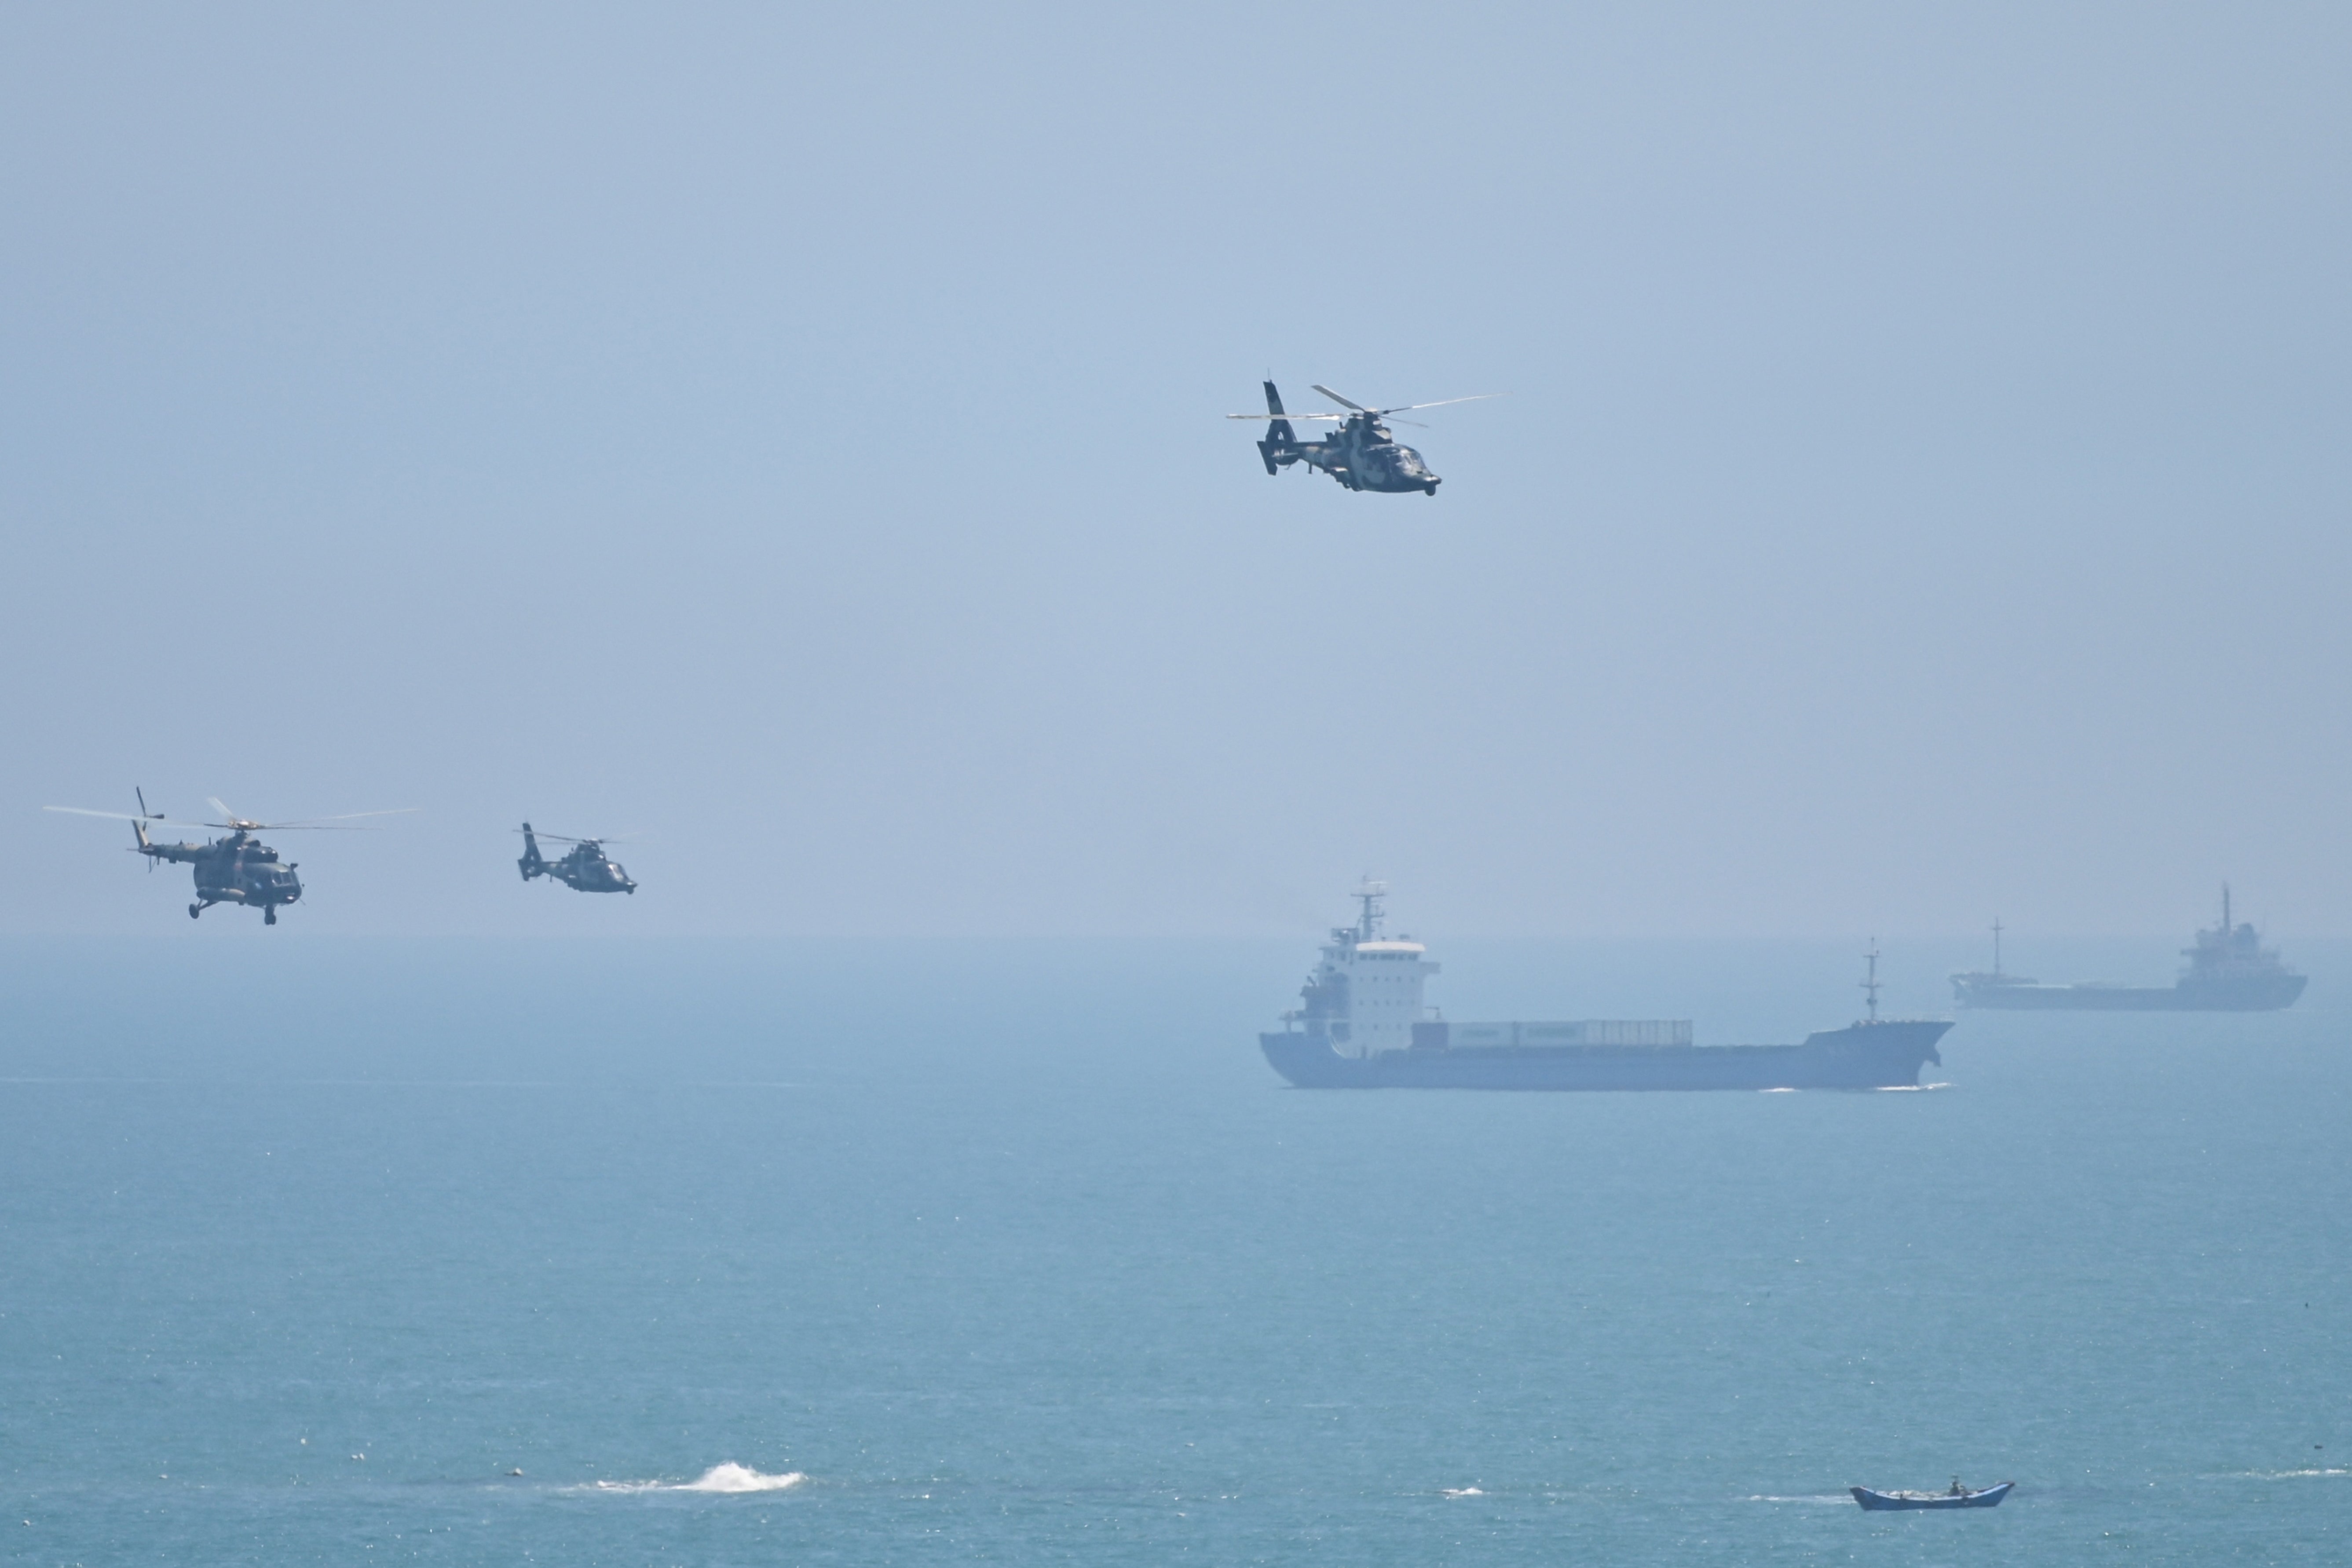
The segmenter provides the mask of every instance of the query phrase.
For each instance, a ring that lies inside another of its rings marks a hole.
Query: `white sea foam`
[[[2310,1478],[2338,1478],[2352,1475],[2352,1469],[2341,1468],[2305,1468],[2274,1471],[2231,1472],[2232,1479],[2278,1479]]]
[[[585,1490],[609,1493],[692,1492],[713,1494],[742,1494],[778,1491],[796,1487],[807,1479],[803,1471],[767,1474],[730,1461],[716,1465],[691,1481],[597,1481]]]
[[[1441,1489],[1443,1495],[1451,1499],[1482,1496],[1486,1495],[1480,1488],[1473,1487],[1459,1489]]]
[[[806,1479],[803,1472],[767,1474],[730,1462],[713,1467],[694,1481],[683,1485],[675,1489],[716,1493],[751,1493],[786,1489],[800,1484]]]
[[[1850,1494],[1827,1494],[1786,1496],[1759,1494],[1748,1497],[1745,1500],[1774,1503],[1842,1504],[1850,1506],[1854,1502]]]

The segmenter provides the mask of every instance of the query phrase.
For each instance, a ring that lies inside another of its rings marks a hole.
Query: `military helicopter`
[[[573,848],[553,862],[541,856],[532,826],[526,821],[519,830],[526,840],[525,853],[518,862],[524,881],[544,874],[583,892],[634,892],[636,886],[621,866],[605,857],[602,846],[606,840],[545,835],[551,841],[573,845]]]
[[[1300,460],[1325,471],[1350,490],[1400,493],[1420,490],[1433,497],[1441,479],[1426,468],[1418,451],[1397,441],[1383,421],[1385,416],[1502,395],[1485,395],[1391,408],[1369,408],[1318,384],[1313,389],[1353,412],[1349,415],[1286,414],[1274,382],[1263,383],[1269,413],[1228,415],[1231,419],[1270,421],[1267,437],[1257,444],[1269,476]],[[1341,428],[1313,443],[1297,440],[1291,420],[1338,422]]]
[[[142,810],[136,816],[51,805],[46,810],[131,821],[134,829],[135,851],[149,858],[151,872],[157,861],[192,864],[197,900],[187,908],[192,920],[215,903],[231,903],[263,909],[265,924],[277,924],[278,908],[299,900],[302,891],[293,861],[281,863],[276,850],[257,841],[257,832],[292,830],[360,830],[354,818],[404,814],[415,808],[350,814],[331,817],[269,824],[240,818],[216,796],[207,800],[226,820],[216,822],[176,823],[147,809],[142,789],[134,792]],[[150,825],[228,829],[228,837],[202,843],[157,844],[147,836]]]

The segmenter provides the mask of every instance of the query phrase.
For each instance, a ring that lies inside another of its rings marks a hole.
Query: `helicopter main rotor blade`
[[[141,816],[65,806],[48,805],[42,808],[47,811],[89,816],[97,817],[150,823],[176,827],[199,827],[214,826],[209,824],[176,821],[158,815]]]
[[[1294,414],[1274,415],[1250,414],[1230,414],[1224,416],[1230,419],[1265,421],[1283,420],[1346,423],[1349,416],[1318,414]],[[1423,422],[1394,420],[1393,422],[1426,428]],[[1395,412],[1391,410],[1367,411],[1377,416]],[[1435,405],[1408,405],[1412,407],[1432,406]]]
[[[318,818],[301,819],[280,823],[260,824],[255,826],[271,829],[322,827],[357,818],[415,813],[423,808],[392,808],[394,809],[335,815]]]
[[[1313,384],[1313,389],[1338,403],[1356,411],[1369,413],[1373,411],[1319,384]]]
[[[531,833],[539,839],[552,842],[597,846],[626,842],[642,835],[643,830],[633,829],[624,834],[597,837],[576,837],[558,835],[541,831],[534,828]],[[519,828],[512,830],[520,835],[523,830]]]
[[[1382,415],[1452,405],[1471,401],[1485,400],[1498,397],[1505,395],[1474,395],[1469,396],[1410,405],[1400,405],[1399,407],[1371,411]]]
[[[372,830],[372,826],[351,823],[350,819],[414,813],[422,808],[395,808],[391,810],[345,814],[328,817],[267,822],[241,818],[224,807],[223,821],[177,824],[177,826],[198,826],[249,832],[270,832],[287,830]],[[211,798],[211,803],[220,807],[224,803]]]

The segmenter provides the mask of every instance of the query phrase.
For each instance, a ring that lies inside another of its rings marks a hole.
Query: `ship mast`
[[[1868,966],[1865,980],[1858,984],[1866,992],[1867,1021],[1874,1023],[1877,1021],[1879,983],[1876,979],[1875,971],[1880,953],[1874,936],[1865,955]]]
[[[2001,975],[2001,937],[2003,927],[2000,919],[1997,916],[1991,927],[1993,941],[1993,975],[1997,978]]]
[[[1367,876],[1362,879],[1359,889],[1352,896],[1360,901],[1361,910],[1357,939],[1360,942],[1372,940],[1383,917],[1379,904],[1388,889],[1384,881],[1375,880]]]

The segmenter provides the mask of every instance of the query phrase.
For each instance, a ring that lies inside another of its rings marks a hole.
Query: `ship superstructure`
[[[1876,1088],[1915,1086],[1922,1065],[1941,1060],[1935,1047],[1950,1024],[1940,1020],[1877,1020],[1874,950],[1872,958],[1869,1017],[1847,1028],[1816,1033],[1801,1045],[1696,1046],[1690,1020],[1604,1020],[1454,1023],[1424,1004],[1424,982],[1441,970],[1420,942],[1380,935],[1385,885],[1368,880],[1355,893],[1361,911],[1354,926],[1334,928],[1301,992],[1302,1006],[1283,1015],[1283,1030],[1259,1036],[1266,1059],[1291,1083],[1303,1088],[1381,1087],[1581,1089]]]
[[[1427,960],[1425,945],[1403,936],[1384,940],[1380,933],[1386,884],[1366,879],[1353,896],[1360,906],[1356,925],[1332,928],[1317,965],[1301,990],[1302,1007],[1284,1016],[1286,1022],[1325,1036],[1343,1054],[1362,1058],[1387,1050],[1411,1047],[1415,1026],[1424,1021],[1423,986],[1442,967]]]
[[[2171,988],[2138,987],[2095,982],[2046,984],[2030,977],[2005,973],[2001,967],[1999,921],[1994,925],[1994,966],[1990,972],[1968,972],[1951,976],[1957,1002],[1964,1007],[2030,1010],[2127,1010],[2254,1011],[2284,1009],[2299,998],[2307,983],[2306,977],[2288,968],[2276,949],[2265,947],[2252,923],[2234,921],[2230,888],[2224,883],[2220,923],[2196,931],[2192,946],[2180,952],[2187,962]]]

